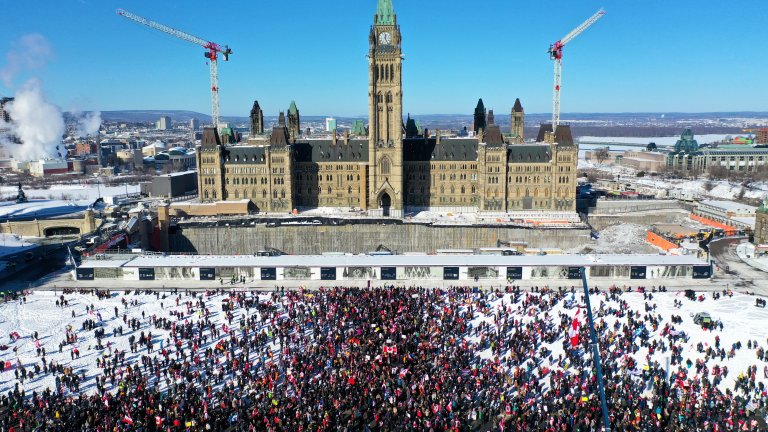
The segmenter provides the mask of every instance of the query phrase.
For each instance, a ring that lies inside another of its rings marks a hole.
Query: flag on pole
[[[569,336],[572,347],[574,348],[579,345],[579,329],[580,325],[579,321],[580,307],[576,313],[569,329]]]

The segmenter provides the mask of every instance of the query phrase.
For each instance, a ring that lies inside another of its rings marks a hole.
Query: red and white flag
[[[134,423],[131,417],[127,414],[126,414],[122,420],[124,424],[125,423],[131,425]]]
[[[577,311],[569,328],[569,336],[571,344],[573,348],[577,347],[579,344],[579,331],[580,323],[579,321],[580,307]]]
[[[397,346],[393,346],[389,347],[385,346],[383,348],[383,354],[390,354],[397,355]]]

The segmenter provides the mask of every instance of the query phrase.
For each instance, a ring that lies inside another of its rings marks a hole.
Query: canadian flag
[[[127,414],[126,414],[122,420],[125,423],[131,425],[134,423],[131,417]]]
[[[580,307],[577,311],[569,328],[569,336],[572,347],[574,348],[579,345],[579,329],[580,325],[579,321]]]
[[[383,349],[383,354],[392,354],[397,355],[397,346],[394,346],[390,347],[384,346]]]

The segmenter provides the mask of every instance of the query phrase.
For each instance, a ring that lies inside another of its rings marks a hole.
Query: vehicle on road
[[[695,314],[694,319],[694,324],[699,325],[705,328],[709,328],[713,326],[713,322],[710,315],[706,312],[702,312],[700,313]]]

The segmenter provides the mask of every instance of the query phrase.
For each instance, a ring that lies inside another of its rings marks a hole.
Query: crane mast
[[[553,106],[553,117],[552,121],[553,135],[559,125],[560,119],[560,93],[562,82],[562,67],[563,47],[582,33],[605,15],[605,11],[601,9],[592,16],[561,39],[551,45],[548,51],[550,58],[554,63],[554,83]]]
[[[118,9],[117,14],[135,22],[165,33],[185,41],[201,46],[207,50],[204,55],[209,61],[210,69],[210,73],[212,113],[212,121],[214,126],[218,129],[220,121],[219,108],[218,60],[220,54],[227,62],[232,51],[227,45],[223,46],[162,24],[142,17],[122,9]]]

